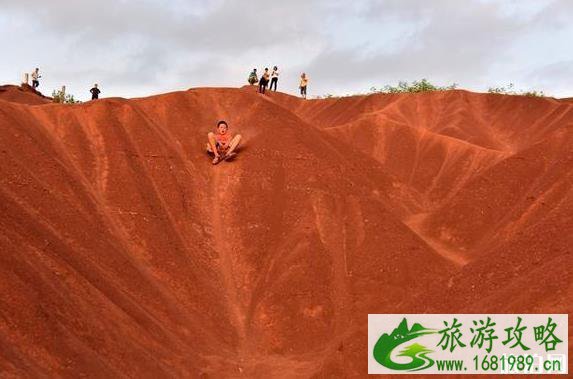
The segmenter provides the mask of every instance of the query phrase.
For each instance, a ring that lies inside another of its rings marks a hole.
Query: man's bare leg
[[[238,134],[234,136],[229,143],[229,147],[225,155],[230,156],[228,155],[234,154],[234,151],[238,146],[239,145],[242,138],[243,137],[239,134]]]
[[[208,136],[208,143],[211,151],[215,156],[215,157],[212,162],[214,164],[218,163],[221,159],[219,152],[216,146],[216,137],[214,133],[209,131]]]

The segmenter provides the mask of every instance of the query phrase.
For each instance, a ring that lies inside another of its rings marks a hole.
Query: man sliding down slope
[[[239,133],[233,137],[228,131],[228,124],[223,119],[217,123],[217,133],[209,132],[208,135],[207,151],[215,156],[211,164],[217,164],[222,160],[227,160],[236,155],[235,151],[241,140],[241,136]]]

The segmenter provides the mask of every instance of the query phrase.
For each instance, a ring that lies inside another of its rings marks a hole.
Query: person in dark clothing
[[[265,70],[263,74],[260,79],[259,84],[259,93],[264,94],[265,94],[266,87],[268,86],[270,76],[268,67],[267,69],[266,67]]]
[[[102,92],[98,89],[98,84],[94,84],[94,86],[91,90],[90,88],[90,92],[92,95],[92,100],[95,100],[99,98],[99,94]]]
[[[273,84],[274,86],[274,90],[276,93],[277,87],[279,73],[277,65],[276,67],[275,65],[271,74],[271,81],[269,89],[272,91],[273,89]]]
[[[307,94],[308,76],[304,73],[302,73],[299,86],[301,95],[305,100],[307,96]]]

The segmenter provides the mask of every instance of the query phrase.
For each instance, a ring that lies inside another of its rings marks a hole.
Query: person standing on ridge
[[[269,89],[272,91],[273,89],[273,84],[274,86],[274,90],[276,93],[277,87],[279,73],[277,65],[276,67],[275,65],[271,74],[271,81]]]
[[[90,88],[90,92],[92,95],[92,100],[97,100],[99,98],[99,94],[102,92],[98,89],[98,85],[97,82],[91,90]]]
[[[270,76],[268,67],[267,69],[266,67],[265,70],[262,76],[261,77],[259,84],[259,93],[264,94],[267,86],[268,85]]]
[[[222,120],[217,123],[217,133],[209,132],[208,135],[207,152],[213,154],[214,158],[211,164],[215,165],[219,163],[223,160],[228,160],[236,155],[235,150],[238,146],[241,140],[242,136],[238,134],[234,136],[228,132],[229,127],[226,121]]]
[[[32,87],[35,89],[39,87],[39,78],[41,78],[41,75],[39,75],[39,68],[35,68],[31,75],[32,79]]]
[[[309,80],[305,73],[303,72],[301,76],[300,84],[299,86],[301,95],[305,100],[307,96],[307,90],[308,80]]]
[[[251,73],[250,73],[248,78],[248,82],[250,85],[254,85],[254,84],[258,83],[257,71],[255,67]]]

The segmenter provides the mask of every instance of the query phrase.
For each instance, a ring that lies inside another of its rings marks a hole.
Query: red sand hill
[[[52,102],[52,99],[44,96],[39,92],[32,88],[31,86],[23,84],[22,86],[6,85],[0,86],[0,100],[24,104],[33,105],[37,105],[46,104]]]
[[[350,377],[366,375],[367,313],[470,312],[569,312],[571,308],[571,247],[573,243],[573,104],[563,101],[451,91],[416,95],[388,95],[304,101],[283,94],[259,95],[250,89],[197,89],[140,99],[109,99],[77,105],[33,105],[44,99],[0,96],[0,371],[10,376],[43,377]],[[245,142],[237,160],[213,167],[204,151],[206,134],[220,118],[228,120],[233,131],[242,133]]]

